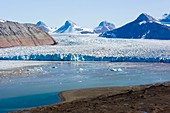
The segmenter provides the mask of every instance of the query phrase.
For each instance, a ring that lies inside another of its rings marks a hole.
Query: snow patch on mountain
[[[149,30],[140,38],[145,39],[146,37],[146,35],[150,33],[150,30]]]
[[[0,19],[1,24],[2,23],[6,22],[6,20]]]
[[[146,24],[148,22],[144,21],[142,21],[138,23],[140,24],[138,25]]]

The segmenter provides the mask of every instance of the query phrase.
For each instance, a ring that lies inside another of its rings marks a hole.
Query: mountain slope
[[[170,24],[170,14],[164,14],[163,16],[159,21],[164,24]]]
[[[47,45],[51,45],[55,44],[55,42],[51,36],[49,35],[39,27],[33,24],[21,24],[16,22],[6,21],[0,21],[0,48],[5,47],[22,46],[32,46]]]
[[[93,34],[93,30],[87,29],[88,28],[83,28],[78,26],[73,22],[69,20],[65,22],[66,23],[54,32],[59,33],[73,33],[86,34]]]
[[[55,31],[44,23],[45,22],[40,21],[35,24],[40,27],[45,31],[48,32],[52,32]]]
[[[170,38],[170,27],[162,24],[152,17],[151,16],[144,13],[142,13],[137,19],[121,27],[114,30],[103,33],[100,35],[101,37],[114,38],[130,38],[137,39],[141,38],[148,39],[164,39],[169,40]]]
[[[98,27],[94,28],[94,32],[99,34],[105,32],[110,31],[114,29],[115,29],[115,25],[106,21],[102,21],[99,25]]]

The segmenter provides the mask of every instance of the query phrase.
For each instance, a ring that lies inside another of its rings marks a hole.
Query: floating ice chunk
[[[58,84],[62,85],[64,83],[61,82]]]
[[[43,71],[42,67],[35,67],[33,69],[29,69],[26,71],[36,72],[34,71],[38,72],[42,72]]]
[[[116,68],[112,68],[109,70],[114,71],[116,72],[118,70]]]
[[[43,71],[42,67],[34,67],[35,71]]]
[[[84,69],[83,68],[79,68],[79,71],[83,71]]]
[[[120,68],[116,69],[117,68],[111,68],[110,70],[115,72],[119,72],[124,71]]]
[[[118,68],[117,71],[122,72],[120,71],[124,71],[120,68]]]

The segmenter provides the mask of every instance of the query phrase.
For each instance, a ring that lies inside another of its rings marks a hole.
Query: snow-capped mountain
[[[94,28],[94,32],[99,34],[105,32],[110,31],[114,29],[115,29],[115,25],[111,23],[106,21],[102,21],[99,25],[98,27]]]
[[[39,22],[38,21],[36,25],[42,28],[44,31],[48,32],[52,32],[56,31],[52,28],[46,25],[44,22],[40,21]]]
[[[69,20],[68,20],[65,22],[66,23],[54,32],[59,33],[72,33],[85,34],[94,34],[93,30],[87,28],[83,28],[78,26],[73,22]]]
[[[114,30],[103,33],[100,35],[101,37],[114,38],[130,38],[136,39],[140,38],[149,39],[164,39],[169,40],[170,38],[170,27],[166,25],[162,24],[151,16],[147,14],[143,13],[137,18],[137,19],[119,28],[115,29]]]
[[[170,14],[164,14],[162,18],[158,20],[162,23],[165,24],[170,24]]]

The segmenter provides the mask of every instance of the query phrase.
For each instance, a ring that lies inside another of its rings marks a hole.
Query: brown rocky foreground
[[[10,47],[19,46],[31,46],[48,45],[52,45],[56,44],[56,43],[50,35],[44,31],[39,27],[33,24],[22,24],[15,22],[7,21],[3,21],[5,22],[0,22],[0,48]]]
[[[61,94],[63,101],[61,103],[49,106],[40,107],[19,111],[14,112],[17,113],[170,113],[170,82],[165,82],[167,83],[162,83],[147,85],[140,86],[126,87],[112,87],[104,88],[84,89],[76,90],[63,92]]]

